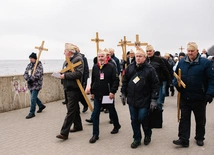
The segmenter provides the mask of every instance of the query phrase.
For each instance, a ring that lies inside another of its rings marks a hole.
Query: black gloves
[[[31,77],[29,77],[27,81],[28,85],[32,85],[33,83],[33,81]]]
[[[207,94],[205,98],[206,102],[207,102],[211,103],[213,101],[213,97],[211,95]]]
[[[152,99],[151,102],[150,107],[151,112],[152,111],[157,108],[157,100]]]
[[[126,98],[125,94],[122,94],[120,95],[122,104],[125,105],[126,103]]]

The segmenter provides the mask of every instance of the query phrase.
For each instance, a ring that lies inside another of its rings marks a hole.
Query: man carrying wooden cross
[[[189,146],[190,131],[191,123],[191,112],[193,111],[195,118],[196,123],[195,136],[196,144],[199,146],[203,146],[205,137],[204,138],[205,133],[206,115],[206,108],[207,102],[211,103],[213,99],[214,93],[214,71],[212,70],[212,66],[211,62],[207,59],[201,57],[198,51],[198,45],[194,42],[190,42],[187,46],[187,56],[181,59],[178,64],[175,72],[178,74],[178,70],[181,69],[181,79],[186,86],[185,90],[183,87],[179,87],[179,82],[176,80],[174,84],[177,89],[180,93],[180,100],[181,118],[179,124],[179,131],[178,135],[179,139],[172,142],[176,145],[179,145],[185,147]]]
[[[30,90],[31,98],[30,112],[29,113],[26,117],[26,119],[29,119],[35,117],[36,105],[36,103],[39,107],[39,111],[38,109],[37,113],[41,113],[43,109],[47,108],[46,107],[40,100],[38,97],[39,92],[42,88],[43,78],[43,67],[41,61],[38,61],[37,66],[36,65],[36,60],[38,60],[36,53],[32,52],[29,57],[30,63],[28,64],[24,73],[24,79],[27,81],[28,85],[28,89]],[[33,75],[33,73],[35,67],[35,71]]]
[[[57,138],[65,140],[69,138],[68,137],[71,125],[75,122],[76,130],[82,130],[82,124],[80,114],[80,110],[78,102],[79,102],[79,98],[81,94],[81,92],[76,79],[81,80],[83,73],[84,70],[82,56],[81,57],[80,53],[76,52],[76,46],[70,43],[66,43],[64,52],[65,56],[69,58],[71,63],[74,64],[80,62],[81,62],[79,65],[74,68],[74,72],[69,70],[61,75],[60,78],[63,79],[63,86],[66,94],[67,102],[66,106],[67,108],[67,112],[60,134],[56,136]],[[68,64],[68,63],[64,63],[65,65],[66,68]]]

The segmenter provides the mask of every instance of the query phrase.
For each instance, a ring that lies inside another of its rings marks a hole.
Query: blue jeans
[[[31,97],[31,101],[30,114],[35,114],[36,107],[36,103],[39,107],[40,108],[42,108],[44,106],[38,97],[39,90],[30,90]]]
[[[102,105],[102,100],[101,100],[94,98],[94,107],[92,119],[93,121],[93,136],[99,136],[99,123],[100,113],[100,109]],[[107,106],[109,110],[109,112],[111,116],[111,118],[113,121],[114,128],[119,128],[120,124],[119,123],[118,117],[115,107],[114,103],[112,104],[107,105]]]
[[[142,123],[142,125],[144,133],[145,136],[147,137],[151,137],[152,133],[151,127],[150,129],[146,123],[146,120],[145,120],[148,115],[149,111],[149,109],[147,108],[139,108],[131,106],[129,106],[129,108],[131,119],[131,123],[133,131],[133,137],[135,141],[141,142],[142,137],[141,133],[141,129],[140,128]]]
[[[167,83],[168,82],[164,81],[162,82],[162,86],[160,86],[159,91],[159,97],[157,101],[158,105],[158,109],[161,110],[162,110],[162,106],[165,100],[166,89],[166,85]]]

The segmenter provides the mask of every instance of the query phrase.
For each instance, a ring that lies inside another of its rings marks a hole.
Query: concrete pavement
[[[127,105],[123,107],[119,97],[120,93],[118,91],[116,98],[116,106],[121,126],[122,126],[118,134],[113,135],[109,133],[113,129],[113,125],[109,123],[109,115],[102,112],[100,116],[100,138],[95,144],[90,144],[89,141],[92,135],[92,125],[86,122],[85,119],[90,118],[91,113],[89,110],[85,113],[81,113],[81,115],[83,126],[83,131],[74,133],[70,133],[68,140],[64,141],[56,138],[56,135],[59,134],[66,112],[66,106],[61,104],[62,101],[53,102],[46,104],[46,108],[42,113],[36,114],[36,117],[29,119],[25,119],[25,116],[29,113],[29,108],[22,109],[3,113],[0,113],[0,155],[68,155],[72,154],[79,155],[119,155],[117,154],[126,155],[139,155],[137,154],[154,155],[210,155],[214,154],[214,103],[209,104],[207,107],[207,119],[206,128],[205,145],[202,147],[197,146],[194,139],[195,129],[195,124],[194,117],[192,117],[191,133],[190,144],[189,148],[184,148],[176,146],[171,142],[175,139],[177,139],[178,129],[176,99],[176,93],[174,97],[166,97],[164,108],[163,117],[164,121],[162,129],[153,129],[152,141],[148,146],[142,145],[135,149],[131,149],[130,145],[133,141],[130,117]]]

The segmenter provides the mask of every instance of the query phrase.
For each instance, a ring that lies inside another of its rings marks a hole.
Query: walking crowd
[[[195,138],[197,146],[203,146],[205,138],[206,112],[206,106],[213,101],[214,93],[214,74],[213,67],[214,57],[208,54],[205,49],[200,54],[197,43],[190,41],[187,45],[187,53],[181,52],[173,57],[169,52],[162,56],[160,51],[156,51],[152,45],[146,45],[146,51],[139,47],[136,51],[130,50],[127,54],[127,59],[120,62],[112,48],[100,49],[94,59],[94,63],[91,74],[90,91],[91,98],[94,104],[91,117],[85,121],[92,124],[92,136],[89,140],[89,143],[94,143],[99,140],[100,130],[100,114],[103,110],[109,114],[109,120],[113,127],[111,134],[117,134],[122,127],[120,123],[115,104],[115,93],[120,90],[120,94],[122,104],[127,106],[129,110],[133,135],[133,141],[130,148],[137,148],[141,143],[143,137],[143,144],[148,146],[152,139],[152,128],[162,128],[165,96],[174,96],[175,92],[175,87],[180,95],[180,103],[181,116],[178,129],[178,140],[173,140],[173,144],[185,147],[189,146],[191,122],[191,111],[194,115],[196,124]],[[64,55],[68,58],[69,62],[65,61],[63,65],[63,69],[69,67],[69,63],[73,63],[74,71],[69,70],[60,73],[61,82],[64,90],[65,100],[62,104],[66,104],[67,112],[59,134],[55,137],[63,140],[67,140],[71,132],[83,131],[83,127],[80,112],[79,101],[83,106],[83,113],[88,110],[88,103],[85,101],[83,91],[82,93],[77,82],[80,81],[84,89],[86,89],[89,76],[89,71],[87,59],[77,46],[70,43],[65,43]],[[41,61],[36,64],[37,57],[35,52],[29,56],[30,61],[25,71],[24,76],[31,94],[31,102],[30,111],[25,119],[35,118],[36,104],[40,107],[37,113],[41,113],[46,107],[38,97],[38,93],[42,89],[43,73],[43,69]],[[179,74],[179,68],[181,71],[181,79],[174,78],[174,73]],[[186,85],[186,89],[180,85],[181,80]],[[144,137],[142,136],[141,127],[144,134]],[[122,84],[119,90],[120,81]]]

